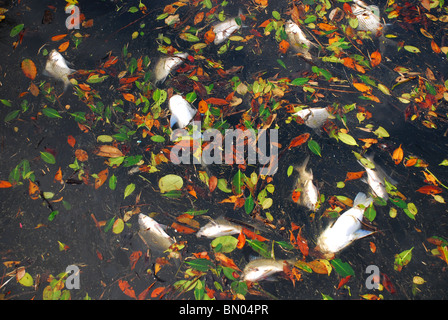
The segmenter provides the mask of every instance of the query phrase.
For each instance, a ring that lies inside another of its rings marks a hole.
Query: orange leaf
[[[431,46],[432,50],[436,53],[440,53],[441,51],[440,47],[438,46],[434,40],[431,41]]]
[[[242,231],[248,238],[253,239],[260,241],[265,241],[269,240],[265,238],[246,228],[242,228]]]
[[[95,189],[97,189],[102,186],[107,179],[108,178],[108,174],[109,172],[107,168],[97,174],[98,178],[95,179]]]
[[[54,36],[50,39],[53,41],[58,41],[66,37],[68,35],[66,34],[62,34]]]
[[[238,237],[238,241],[237,246],[238,249],[242,249],[244,247],[246,240],[246,239],[243,232],[241,231]]]
[[[149,291],[156,282],[153,282],[151,285],[141,292],[138,296],[138,300],[145,300],[149,292]]]
[[[261,24],[258,26],[261,28],[265,28],[270,22],[271,24],[272,19],[268,19],[266,20]]]
[[[342,278],[339,283],[337,287],[338,290],[344,285],[348,282],[351,277],[351,275],[348,276],[343,278]]]
[[[36,184],[30,180],[29,181],[29,194],[31,198],[31,199],[35,200],[39,198],[40,192],[40,190],[37,184]]]
[[[352,11],[351,7],[349,3],[345,2],[343,5],[343,10],[347,13],[352,13]]]
[[[79,88],[84,91],[86,92],[91,91],[91,87],[90,86],[86,84],[81,83],[77,85],[79,86]]]
[[[413,166],[418,162],[418,158],[411,158],[407,160],[405,164],[405,167],[409,167]]]
[[[236,265],[232,259],[227,257],[227,256],[220,252],[216,252],[215,255],[216,260],[221,262],[223,266],[232,268],[233,269],[239,271],[241,271]]]
[[[376,245],[372,242],[369,243],[371,252],[374,253],[376,252]]]
[[[438,194],[442,192],[442,189],[439,187],[437,186],[427,185],[418,189],[417,192],[419,192],[425,194]]]
[[[210,98],[205,101],[209,104],[218,105],[226,105],[230,103],[224,99],[216,98]]]
[[[140,251],[136,251],[132,252],[129,258],[129,259],[131,263],[131,270],[133,270],[134,269],[137,262],[142,255],[142,252]]]
[[[21,64],[21,66],[22,70],[26,77],[31,78],[29,79],[34,80],[37,74],[37,70],[35,65],[33,61],[29,59],[24,59]]]
[[[194,19],[194,25],[198,24],[198,23],[202,22],[203,18],[204,18],[205,14],[204,12],[200,12],[198,13],[197,13]]]
[[[362,171],[358,172],[347,172],[346,177],[344,181],[355,180],[360,178],[364,175],[365,171]]]
[[[119,81],[120,84],[127,84],[132,83],[139,79],[139,77],[130,77],[126,78],[121,78]]]
[[[308,256],[309,251],[309,247],[306,240],[301,234],[301,229],[300,229],[297,235],[297,245],[299,249],[304,256]]]
[[[198,109],[199,113],[204,114],[206,113],[208,109],[208,105],[206,101],[205,100],[201,100],[198,105]]]
[[[58,51],[61,52],[62,52],[66,51],[69,46],[70,42],[69,44],[69,41],[67,41],[63,43],[58,47]]]
[[[128,281],[124,281],[120,279],[119,278],[118,285],[119,283],[119,288],[121,289],[123,293],[132,298],[137,299],[135,292],[131,286],[129,285]]]
[[[300,197],[301,193],[299,190],[294,190],[292,193],[292,200],[297,203]]]
[[[173,222],[171,226],[173,228],[179,232],[186,234],[191,234],[196,232],[197,231],[193,229],[182,225],[177,223],[178,222]]]
[[[283,53],[284,54],[286,53],[289,48],[290,44],[286,40],[282,40],[279,44],[279,51]]]
[[[81,149],[77,149],[75,152],[75,156],[79,161],[84,162],[88,160],[88,156],[87,152]]]
[[[374,67],[380,64],[381,62],[381,54],[378,50],[372,53],[370,59],[371,57],[371,66]]]
[[[124,99],[130,102],[134,103],[135,101],[135,96],[132,94],[127,93],[123,93],[123,95]]]
[[[401,147],[401,143],[400,146],[396,149],[393,151],[392,158],[395,164],[397,165],[402,161],[403,157],[403,149]]]
[[[326,265],[323,263],[317,260],[313,260],[313,261],[307,263],[310,268],[316,273],[321,274],[328,274],[328,270]]]
[[[215,189],[217,185],[218,180],[216,176],[212,176],[211,178],[210,176],[209,183],[209,191],[212,193]]]
[[[299,146],[306,142],[309,139],[310,135],[309,133],[305,133],[292,139],[288,148],[289,149],[291,149],[293,147]]]
[[[371,90],[372,90],[370,86],[365,85],[364,83],[360,83],[354,82],[353,85],[358,91],[363,92],[371,92]]]
[[[94,153],[98,156],[113,158],[115,158],[123,156],[123,153],[117,148],[113,146],[107,145],[101,145]]]
[[[208,44],[213,42],[215,38],[215,34],[213,30],[214,29],[211,29],[205,33],[204,36],[204,41]]]
[[[12,187],[12,184],[8,181],[1,180],[0,183],[0,188],[8,188]]]
[[[70,134],[67,138],[67,141],[69,145],[73,148],[76,142],[76,139],[71,135]]]
[[[58,181],[62,183],[62,171],[60,166],[54,178],[54,181]]]
[[[329,31],[337,29],[337,27],[329,24],[323,23],[319,23],[317,24],[320,29],[324,31]]]
[[[155,289],[154,289],[151,294],[151,298],[153,298],[158,297],[158,296],[163,294],[163,292],[165,289],[165,287],[159,287]]]
[[[197,195],[195,190],[194,189],[191,185],[187,185],[187,192],[197,199]]]
[[[254,0],[255,3],[263,7],[266,7],[268,4],[268,0]]]

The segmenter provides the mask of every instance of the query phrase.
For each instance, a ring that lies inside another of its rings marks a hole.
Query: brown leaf
[[[217,185],[218,180],[216,176],[211,176],[209,179],[209,191],[212,193],[215,189]]]
[[[37,74],[37,70],[35,65],[33,61],[29,59],[24,59],[21,64],[21,68],[26,77],[31,78],[29,79],[34,80]]]
[[[31,82],[30,85],[29,89],[32,95],[36,97],[39,95],[39,89],[35,84]]]
[[[235,270],[240,271],[241,271],[236,265],[232,259],[227,257],[227,256],[220,252],[216,252],[215,255],[216,260],[220,262],[225,267],[229,267]]]
[[[77,149],[75,152],[75,156],[79,161],[84,162],[88,160],[88,155],[86,151],[81,149]]]
[[[108,172],[109,174],[108,167],[97,174],[98,178],[95,179],[95,189],[97,189],[102,186],[107,179],[108,177]]]
[[[122,157],[123,155],[123,153],[117,148],[113,146],[107,145],[101,145],[94,153],[98,156],[113,158]]]

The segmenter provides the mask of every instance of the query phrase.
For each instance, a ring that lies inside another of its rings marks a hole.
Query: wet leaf
[[[33,286],[34,282],[32,276],[28,273],[26,272],[18,281],[20,284],[26,287],[30,287]]]
[[[337,136],[343,143],[354,146],[358,146],[358,145],[355,139],[350,135],[344,132],[340,131]]]
[[[116,234],[120,234],[124,229],[124,223],[123,219],[119,218],[114,222],[112,229],[112,232]]]
[[[63,43],[58,47],[58,51],[60,52],[62,52],[66,51],[69,46],[70,42],[68,41],[67,41]]]
[[[400,146],[396,149],[393,151],[392,158],[395,164],[397,165],[402,161],[403,157],[403,150],[400,143]]]
[[[319,156],[321,156],[321,149],[319,145],[316,141],[311,139],[312,140],[308,140],[308,148],[315,154]]]
[[[42,113],[46,116],[50,118],[62,118],[58,111],[52,108],[47,107],[42,110]]]
[[[290,45],[288,41],[284,40],[282,40],[279,44],[279,50],[281,53],[286,54],[287,50],[288,50]]]
[[[404,48],[407,51],[413,53],[419,53],[421,52],[420,49],[416,48],[418,47],[407,45],[405,45]]]
[[[137,299],[136,295],[134,290],[127,281],[119,279],[118,282],[119,287],[124,294],[132,298]]]
[[[360,171],[358,172],[348,172],[346,173],[346,177],[344,181],[354,180],[359,179],[364,175],[365,171]]]
[[[412,253],[413,247],[411,249],[407,250],[395,255],[394,266],[394,270],[399,271],[401,271],[403,267],[407,265],[410,261],[412,257]]]
[[[61,40],[67,36],[67,34],[62,34],[54,36],[50,39],[53,41],[57,41]]]
[[[71,135],[70,134],[67,138],[67,143],[73,148],[76,143],[76,139]]]
[[[24,24],[20,24],[14,27],[13,28],[10,32],[10,37],[14,37],[22,31],[24,27]]]
[[[128,197],[131,193],[132,194],[135,189],[135,187],[136,187],[134,183],[130,183],[132,184],[127,185],[124,192],[124,198]]]
[[[212,262],[210,260],[203,258],[199,258],[189,261],[185,261],[186,265],[187,264],[194,269],[200,271],[207,271],[214,266]]]
[[[255,239],[246,239],[246,243],[248,243],[252,249],[261,255],[266,258],[272,258],[271,252],[270,252],[268,244],[265,242],[260,241]]]
[[[292,139],[289,145],[288,149],[299,146],[306,142],[309,139],[310,135],[309,133],[305,133],[303,134],[298,136]]]
[[[425,194],[431,195],[438,194],[442,192],[442,190],[440,187],[431,185],[428,185],[421,187],[416,191]]]
[[[374,52],[373,52],[370,57],[371,59],[371,66],[373,67],[378,66],[381,62],[381,54],[378,50]]]
[[[171,191],[178,190],[182,189],[183,185],[183,179],[179,176],[172,174],[168,174],[160,179],[158,184],[161,193],[165,193]]]
[[[123,157],[123,153],[117,148],[113,146],[107,145],[101,145],[98,149],[93,152],[98,156],[113,158]]]
[[[222,236],[215,238],[211,243],[212,248],[218,252],[222,252],[227,253],[231,252],[237,247],[238,241],[239,240],[232,236]]]
[[[252,211],[255,205],[254,199],[253,198],[251,194],[245,200],[244,207],[246,214],[250,214]]]
[[[41,159],[50,164],[55,164],[56,161],[54,156],[51,153],[47,152],[40,152],[41,155]]]
[[[107,179],[108,178],[109,170],[106,168],[97,174],[97,178],[95,180],[95,184],[94,182],[95,189],[97,189],[102,186]]]
[[[33,61],[29,59],[24,59],[21,64],[21,68],[26,77],[27,77],[32,80],[34,80],[37,74],[37,70],[35,65]]]
[[[76,149],[75,151],[75,155],[76,159],[82,162],[84,162],[88,160],[88,155],[86,151],[81,149]]]
[[[340,259],[333,259],[332,261],[331,259],[331,264],[335,270],[340,276],[344,277],[353,276],[355,273],[352,267],[346,262],[342,262],[342,260]]]

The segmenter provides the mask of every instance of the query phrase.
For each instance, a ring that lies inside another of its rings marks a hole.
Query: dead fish
[[[166,226],[160,224],[150,217],[144,214],[140,213],[138,219],[140,229],[139,234],[144,240],[153,252],[161,253],[168,249],[176,241],[165,232]]]
[[[283,272],[285,263],[292,263],[291,261],[287,261],[270,259],[259,258],[261,259],[255,259],[249,262],[245,267],[242,274],[242,280],[245,281],[256,282],[264,280],[272,275],[277,274],[275,273]]]
[[[357,29],[364,31],[370,31],[375,35],[382,30],[384,25],[381,21],[380,16],[380,11],[378,7],[374,5],[368,5],[360,0],[354,0],[354,4],[350,7],[352,8],[352,13],[357,17],[358,21],[358,25]]]
[[[171,113],[170,123],[171,129],[176,123],[179,128],[183,128],[187,126],[196,114],[197,110],[190,105],[182,96],[178,95],[173,95],[169,101],[169,109]]]
[[[313,183],[313,174],[311,169],[307,170],[306,166],[307,167],[310,157],[309,155],[305,160],[299,167],[295,168],[299,175],[295,188],[296,189],[300,189],[300,197],[297,204],[307,207],[310,211],[316,211],[318,206],[319,193],[316,187]]]
[[[386,189],[386,185],[385,180],[394,185],[398,184],[396,181],[388,176],[381,167],[376,164],[373,160],[374,155],[369,155],[365,157],[367,161],[358,160],[358,163],[363,166],[366,171],[367,175],[367,179],[362,181],[367,183],[372,191],[377,197],[381,197],[384,200],[388,200],[389,196]]]
[[[49,54],[43,74],[54,78],[64,83],[64,93],[68,87],[71,83],[67,76],[77,71],[76,70],[69,68],[65,59],[57,50],[53,49]]]
[[[163,83],[169,74],[176,68],[181,65],[188,56],[188,53],[177,53],[172,56],[160,57],[157,62],[154,68],[154,78],[155,84],[159,83]]]
[[[317,47],[317,45],[312,42],[307,38],[305,34],[298,25],[291,20],[288,20],[285,24],[285,31],[288,37],[288,41],[293,49],[297,52],[302,54],[306,59],[311,60],[312,57],[309,51],[312,47]]]
[[[294,114],[300,117],[304,120],[305,125],[306,125],[311,128],[316,130],[321,128],[322,126],[330,116],[330,114],[327,110],[327,108],[306,108],[308,109],[303,109],[299,111]]]
[[[200,229],[196,234],[197,238],[203,237],[210,238],[214,238],[227,235],[239,234],[243,228],[241,225],[236,224],[229,221],[223,217],[218,217],[216,220],[212,220]]]
[[[319,236],[316,248],[322,253],[327,256],[331,256],[343,249],[356,240],[368,236],[374,232],[362,229],[361,228],[361,223],[365,209],[372,203],[373,199],[367,196],[360,191],[354,199],[353,207],[348,210],[344,213]]]
[[[229,38],[232,34],[241,28],[241,24],[240,21],[242,20],[237,21],[237,18],[242,14],[240,9],[238,16],[238,17],[229,18],[222,22],[217,23],[213,27],[213,32],[215,33],[214,44],[217,45],[223,42]]]

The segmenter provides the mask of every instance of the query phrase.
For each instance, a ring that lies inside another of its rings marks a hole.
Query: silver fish
[[[173,95],[169,101],[169,109],[171,113],[170,126],[173,127],[176,123],[179,128],[183,128],[187,126],[196,114],[197,110],[190,105],[182,96],[178,95]]]
[[[376,164],[373,160],[373,155],[369,155],[364,157],[368,160],[363,162],[359,159],[358,162],[361,166],[363,166],[366,171],[367,175],[367,181],[364,181],[368,184],[375,195],[382,198],[383,200],[387,200],[389,197],[388,193],[387,193],[385,180],[394,185],[398,183],[393,179],[388,176],[381,167]]]
[[[297,52],[303,54],[304,58],[309,60],[313,58],[309,52],[312,46],[317,47],[314,43],[307,39],[305,34],[298,25],[291,20],[288,20],[285,24],[285,31],[288,37],[288,41],[293,49]]]
[[[140,228],[139,234],[144,240],[150,248],[153,251],[157,254],[163,252],[169,248],[173,243],[175,243],[174,239],[169,236],[165,231],[165,227],[157,222],[149,216],[140,213],[138,219],[139,224]]]
[[[300,117],[304,120],[305,125],[313,129],[320,129],[325,122],[330,116],[330,114],[327,110],[326,108],[307,108],[299,111],[294,114]]]
[[[244,281],[257,282],[263,280],[276,273],[283,272],[284,268],[284,260],[279,260],[269,259],[259,258],[261,259],[256,259],[249,262],[245,267],[242,274],[242,280]],[[288,260],[286,263],[290,263]]]
[[[213,26],[213,32],[215,33],[214,44],[217,45],[223,42],[229,38],[232,34],[241,28],[241,25],[236,21],[237,17],[233,17],[233,18],[226,19],[225,21],[221,22],[218,23]],[[238,16],[238,18],[241,13],[241,11],[240,11]]]
[[[220,216],[218,219],[212,220],[200,229],[196,234],[197,238],[198,237],[214,238],[227,235],[238,234],[242,231],[242,226],[231,222]]]
[[[188,56],[188,53],[177,53],[172,56],[160,57],[155,65],[154,70],[155,84],[159,83],[163,83],[169,74],[176,68],[181,65]]]
[[[374,232],[361,229],[361,223],[365,209],[372,203],[373,199],[367,196],[360,191],[354,199],[353,207],[348,210],[344,213],[319,236],[317,243],[317,249],[324,254],[330,256],[340,251],[356,240],[368,236]]]
[[[380,16],[380,12],[378,7],[374,5],[368,5],[360,0],[355,0],[351,7],[352,9],[352,13],[357,17],[358,21],[358,25],[357,29],[364,31],[370,31],[375,35],[382,30],[383,26],[381,22]]]
[[[53,49],[50,53],[46,62],[45,69],[43,73],[48,76],[52,77],[64,83],[64,93],[68,87],[71,83],[67,76],[77,71],[76,70],[69,68],[65,59],[57,50]]]
[[[305,160],[299,167],[295,168],[299,175],[295,188],[296,189],[300,189],[301,194],[297,204],[307,207],[310,211],[316,211],[318,206],[319,193],[316,187],[313,183],[313,174],[311,169],[307,170],[307,166],[310,158],[308,155]]]

